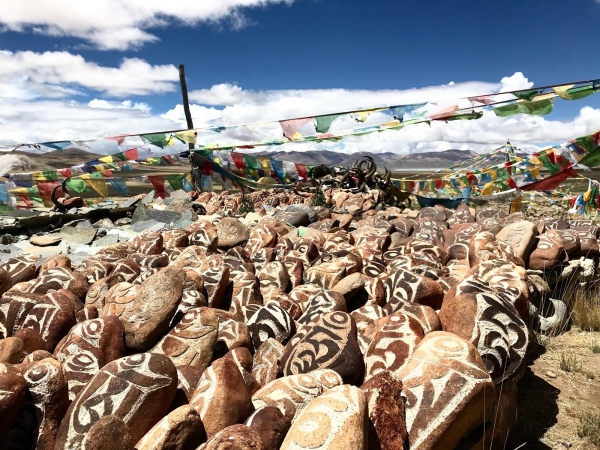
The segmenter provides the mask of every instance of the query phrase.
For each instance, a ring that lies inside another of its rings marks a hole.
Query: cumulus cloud
[[[16,52],[0,51],[0,97],[9,97],[27,99],[42,97],[59,98],[81,93],[81,89],[90,89],[111,96],[124,97],[122,96],[156,94],[173,91],[176,87],[175,83],[178,79],[178,71],[174,65],[152,65],[140,59],[134,58],[124,58],[119,67],[107,67],[85,60],[81,55],[75,55],[65,51],[36,53],[31,51]]]
[[[194,26],[200,23],[216,23],[229,22],[234,29],[243,28],[248,22],[243,10],[277,4],[291,4],[294,0],[172,0],[167,2],[158,0],[99,0],[92,2],[76,0],[56,0],[50,1],[28,0],[0,0],[0,28],[18,32],[31,31],[53,36],[69,36],[83,39],[104,50],[126,50],[159,40],[149,30],[170,25]]]
[[[159,130],[174,129],[179,126],[167,118],[151,115],[148,108],[141,104],[129,103],[125,102],[120,104],[94,100],[86,104],[81,102],[58,100],[51,100],[25,101],[17,99],[0,99],[0,144],[13,144],[62,140],[75,140],[107,136],[112,136],[128,132],[151,132]]]

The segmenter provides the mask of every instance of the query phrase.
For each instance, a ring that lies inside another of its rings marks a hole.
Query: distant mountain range
[[[408,169],[437,169],[446,168],[477,156],[476,152],[469,150],[452,150],[407,154],[398,154],[389,152],[379,153],[360,152],[352,154],[348,154],[324,150],[326,151],[293,151],[287,152],[279,151],[267,153],[252,153],[256,156],[267,155],[272,158],[284,161],[291,161],[303,164],[320,165],[320,164],[344,166],[350,166],[357,160],[369,156],[373,158],[379,169],[383,170],[386,166],[389,170]]]
[[[381,171],[386,167],[391,170],[406,169],[439,169],[449,167],[478,155],[476,152],[468,150],[453,150],[407,154],[398,154],[390,152],[378,153],[361,152],[352,154],[348,154],[324,150],[322,151],[292,151],[288,152],[278,151],[266,153],[262,152],[249,153],[255,156],[268,156],[275,159],[313,165],[327,164],[326,165],[350,166],[357,160],[362,159],[366,156],[372,157]],[[88,152],[78,149],[69,149],[64,151],[53,151],[42,154],[37,154],[20,151],[15,151],[10,154],[23,158],[25,164],[14,164],[12,172],[49,170],[67,167],[79,164],[105,156]]]

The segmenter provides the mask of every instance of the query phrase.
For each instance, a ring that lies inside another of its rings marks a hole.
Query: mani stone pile
[[[370,208],[367,197],[346,195],[332,199],[335,208],[308,207],[309,197],[290,207],[280,193],[265,199],[263,192],[253,198],[257,211],[238,218],[223,215],[241,198],[202,194],[196,198],[212,215],[199,217],[186,227],[159,231],[145,230],[129,241],[105,247],[76,265],[66,253],[41,261],[27,252],[10,258],[0,270],[0,449],[85,449],[322,450],[503,448],[515,418],[517,382],[525,370],[524,359],[532,341],[534,301],[550,289],[544,280],[557,267],[571,267],[564,261],[582,261],[598,255],[597,228],[589,221],[527,220],[519,213],[508,216],[497,209],[471,210],[464,204],[454,212],[438,206],[418,211]]]

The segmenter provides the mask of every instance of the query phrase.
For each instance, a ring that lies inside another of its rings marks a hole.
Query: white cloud
[[[75,140],[116,135],[129,132],[138,132],[142,133],[177,128],[177,124],[166,118],[150,115],[147,108],[143,104],[128,102],[119,104],[97,100],[93,100],[88,104],[74,101],[54,100],[25,101],[17,99],[0,99],[0,144],[11,144],[65,140]],[[113,152],[119,151],[114,148]]]
[[[175,83],[178,79],[178,71],[174,65],[151,65],[141,59],[133,58],[124,58],[119,67],[107,67],[85,60],[82,56],[63,51],[38,53],[29,51],[16,52],[0,51],[0,97],[4,98],[9,97],[27,99],[42,97],[58,98],[75,94],[82,88],[101,92],[111,96],[147,95],[173,91],[176,87]]]
[[[190,108],[194,124],[194,127],[198,128],[207,126],[218,125],[214,122],[220,122],[222,115],[222,111],[214,108],[208,108],[204,106],[192,104]],[[183,107],[181,104],[179,104],[161,116],[178,124],[183,128],[187,128]]]
[[[158,40],[156,36],[147,31],[153,28],[179,25],[194,26],[200,23],[219,23],[227,20],[235,30],[249,23],[243,12],[247,8],[264,7],[274,4],[291,4],[294,0],[172,0],[167,2],[160,0],[97,0],[92,2],[77,0],[54,0],[50,1],[28,0],[0,0],[0,28],[21,32],[30,30],[35,32],[53,36],[66,36],[80,38],[92,43],[100,49],[125,50]]]
[[[136,109],[141,111],[147,114],[150,114],[151,110],[150,106],[146,103],[140,102],[132,102],[131,100],[127,100],[120,102],[103,100],[101,99],[95,99],[87,103],[89,107],[97,109]]]

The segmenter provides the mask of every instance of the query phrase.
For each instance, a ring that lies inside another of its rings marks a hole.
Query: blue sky
[[[0,0],[0,51],[8,52],[15,68],[0,71],[0,129],[0,142],[72,138],[132,131],[118,126],[139,126],[143,132],[155,130],[182,119],[175,106],[181,101],[172,66],[184,63],[193,100],[198,106],[194,113],[196,123],[266,120],[342,110],[348,106],[367,107],[385,103],[386,92],[422,89],[422,100],[431,100],[436,88],[454,81],[457,94],[506,86],[523,87],[573,81],[600,77],[600,60],[592,51],[599,36],[600,3],[595,0],[502,1],[426,0],[417,2],[382,0],[375,2],[352,0],[202,0],[208,6],[197,9],[190,0],[165,1],[170,17],[164,16],[164,6],[131,11],[121,5],[138,1],[102,0],[98,11],[79,21],[77,1],[57,0],[54,8],[33,14],[28,0],[16,3]],[[465,133],[464,144],[489,146],[514,131],[523,145],[574,138],[566,132],[590,132],[600,127],[600,94],[577,102],[557,101],[554,113],[546,118],[520,118],[512,129],[510,119],[495,123],[503,132],[477,143],[477,130],[457,128]],[[399,139],[377,143],[379,151],[421,151],[455,146],[456,136],[447,137],[442,129],[428,134],[427,130],[406,137],[408,144]],[[123,70],[123,59],[142,59],[148,66]],[[95,67],[114,68],[114,81],[96,73]],[[342,148],[356,150],[365,149],[374,143],[367,139]],[[294,112],[294,96],[308,98]],[[501,79],[520,73],[524,75],[501,85]],[[266,6],[247,8],[238,5],[261,3]],[[42,52],[54,52],[40,64]],[[135,78],[147,72],[154,73],[140,81]],[[551,121],[561,121],[561,133]],[[330,93],[341,88],[338,98]],[[426,139],[431,145],[416,145]],[[163,21],[155,27],[149,22]],[[92,84],[85,80],[97,76]]]

